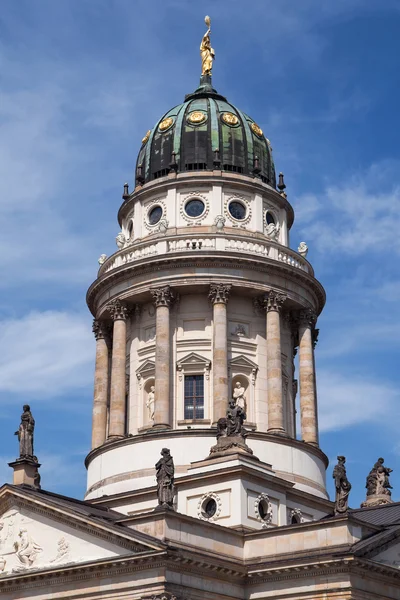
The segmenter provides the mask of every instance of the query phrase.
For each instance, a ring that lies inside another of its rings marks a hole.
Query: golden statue
[[[211,75],[212,71],[213,61],[215,58],[215,54],[214,50],[211,46],[210,39],[210,34],[211,30],[210,27],[211,21],[209,16],[205,16],[205,22],[208,28],[207,32],[203,36],[200,46],[200,52],[202,63],[202,75]]]

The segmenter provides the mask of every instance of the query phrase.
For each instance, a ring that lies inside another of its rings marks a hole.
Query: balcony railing
[[[194,252],[199,253],[209,253],[210,251],[245,254],[263,257],[280,262],[313,275],[312,267],[300,254],[286,247],[271,241],[260,241],[232,235],[226,236],[213,234],[208,236],[189,235],[184,237],[178,237],[146,240],[134,247],[128,246],[108,258],[100,268],[98,275],[100,276],[126,264],[133,263],[147,257],[160,256],[170,253]]]

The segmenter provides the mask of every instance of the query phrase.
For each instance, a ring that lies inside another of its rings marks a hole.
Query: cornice
[[[130,264],[120,266],[107,273],[92,283],[88,290],[86,298],[90,310],[95,317],[99,319],[98,309],[95,305],[95,300],[98,295],[107,291],[111,292],[112,286],[127,281],[132,281],[133,274],[142,277],[151,273],[160,276],[160,271],[164,268],[168,270],[175,269],[188,269],[189,274],[193,268],[213,269],[219,274],[225,271],[224,279],[227,283],[232,282],[233,290],[242,288],[255,289],[259,293],[267,292],[272,287],[267,284],[254,286],[254,282],[241,279],[234,275],[229,275],[229,269],[237,270],[238,266],[242,266],[249,270],[280,276],[295,283],[302,285],[313,293],[315,300],[316,307],[306,306],[301,308],[315,308],[318,315],[322,310],[326,299],[325,290],[318,280],[304,271],[283,263],[263,257],[249,256],[240,253],[230,252],[228,257],[225,251],[218,251],[212,250],[212,256],[197,253],[193,251],[188,259],[188,252],[180,252],[141,259],[136,262],[134,267]],[[127,291],[125,295],[119,293],[118,297],[125,299],[148,291],[148,282],[142,282],[140,287],[134,293]],[[212,283],[216,277],[209,274],[206,276],[198,276],[198,284]],[[179,286],[194,285],[194,281],[182,277],[182,281],[172,282]],[[286,290],[289,299],[291,294]],[[160,286],[164,280],[160,279]]]
[[[172,176],[168,176],[149,182],[142,186],[135,189],[123,203],[118,212],[118,221],[121,226],[122,221],[133,207],[134,203],[138,200],[144,201],[150,196],[157,194],[162,190],[191,186],[196,186],[208,184],[232,186],[244,190],[249,190],[264,195],[269,198],[274,200],[280,207],[285,209],[287,213],[288,229],[292,227],[294,220],[294,210],[288,200],[272,187],[259,179],[252,178],[248,176],[226,172],[202,171],[204,172],[186,173],[182,173]]]

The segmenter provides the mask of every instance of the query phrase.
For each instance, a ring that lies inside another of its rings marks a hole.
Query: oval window
[[[215,514],[217,510],[217,505],[216,501],[212,498],[210,499],[205,499],[207,500],[203,503],[202,510],[203,517],[208,518],[212,518]]]
[[[185,210],[186,214],[190,217],[198,217],[202,214],[203,214],[205,207],[204,202],[198,199],[193,199],[189,201],[188,201],[185,206]]]
[[[236,201],[232,201],[229,205],[229,211],[232,217],[237,220],[243,220],[246,216],[246,209],[245,205],[240,202]]]
[[[272,224],[276,225],[275,221],[275,219],[274,217],[271,213],[267,211],[266,214],[266,221],[267,225]]]
[[[162,206],[154,206],[150,211],[148,215],[148,218],[150,225],[154,225],[158,223],[162,217],[163,211],[161,207]]]

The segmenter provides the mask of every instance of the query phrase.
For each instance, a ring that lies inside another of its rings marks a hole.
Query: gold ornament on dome
[[[263,132],[261,128],[255,123],[254,122],[251,124],[251,128],[254,133],[259,137],[261,137],[263,136]]]
[[[168,117],[162,121],[159,125],[159,130],[161,131],[165,131],[171,127],[173,123],[173,119],[170,117]]]
[[[199,111],[194,111],[189,114],[187,118],[188,122],[192,123],[193,124],[199,124],[205,121],[206,120],[206,116],[203,112]]]
[[[151,130],[148,130],[144,137],[142,139],[142,143],[143,145],[146,144],[150,136],[151,132]]]
[[[222,119],[227,125],[234,126],[238,124],[239,122],[239,120],[237,116],[232,113],[228,112],[224,113],[223,112]]]
[[[202,64],[202,76],[212,74],[213,61],[215,58],[215,52],[211,45],[210,39],[211,27],[211,21],[209,16],[205,16],[205,23],[208,28],[202,39],[200,46],[200,52]]]

